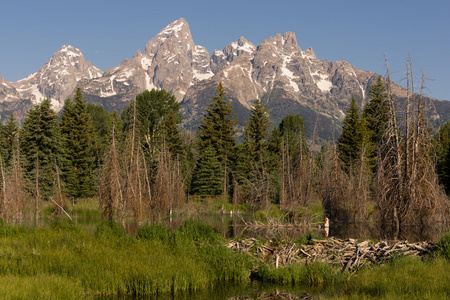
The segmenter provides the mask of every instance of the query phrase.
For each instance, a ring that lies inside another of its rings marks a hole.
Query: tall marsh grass
[[[335,298],[346,299],[350,298],[355,299],[450,299],[450,281],[449,262],[441,257],[430,259],[423,261],[419,258],[413,257],[401,257],[386,265],[363,269],[350,278],[343,291],[343,295]]]
[[[444,299],[450,297],[450,263],[449,258],[450,236],[444,236],[438,244],[436,253],[425,260],[408,257],[399,257],[384,265],[366,266],[352,274],[341,271],[339,267],[318,263],[291,266],[277,269],[267,263],[257,263],[249,256],[233,252],[224,246],[226,241],[209,226],[195,221],[186,221],[176,230],[159,225],[141,227],[136,236],[127,235],[122,227],[116,223],[102,222],[96,226],[95,232],[89,233],[73,223],[66,221],[53,223],[45,228],[30,228],[0,224],[0,299],[45,299],[49,298],[68,299],[78,299],[83,296],[104,295],[180,295],[184,292],[220,286],[224,283],[247,282],[252,278],[266,284],[305,286],[313,293],[327,298],[350,299],[400,298],[409,299]]]
[[[29,229],[0,225],[0,276],[13,277],[25,283],[44,275],[69,283],[72,282],[80,285],[87,294],[122,294],[147,295],[171,292],[172,293],[209,287],[223,280],[232,281],[247,280],[252,261],[246,256],[234,254],[219,241],[220,238],[210,227],[190,221],[181,226],[179,230],[173,231],[156,225],[141,229],[139,237],[129,237],[116,223],[101,223],[94,235],[89,235],[73,224],[68,222],[55,223],[49,228],[41,228]]]
[[[78,281],[64,277],[55,275],[45,275],[43,274],[39,276],[26,276],[4,275],[0,276],[0,299],[66,299],[68,300],[73,299],[80,299],[84,296],[84,292],[83,288]]]

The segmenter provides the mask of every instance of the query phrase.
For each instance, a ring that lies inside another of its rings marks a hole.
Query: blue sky
[[[290,1],[284,0],[257,0],[204,1],[168,0],[148,1],[134,0],[122,1],[114,0],[40,1],[2,0],[0,11],[0,76],[10,81],[17,81],[38,70],[62,45],[69,44],[79,48],[91,63],[102,70],[117,66],[124,58],[130,58],[163,28],[173,21],[182,17],[189,23],[195,43],[206,47],[211,54],[213,50],[220,49],[243,36],[257,46],[260,42],[277,34],[291,31],[295,33],[301,49],[313,48],[318,58],[331,61],[342,60],[350,62],[359,69],[368,70],[385,75],[384,57],[386,53],[393,78],[400,84],[405,72],[406,56],[411,56],[418,83],[420,78],[420,68],[425,71],[427,95],[439,99],[450,99],[450,0],[430,0],[426,1],[410,0],[347,1],[327,0]]]

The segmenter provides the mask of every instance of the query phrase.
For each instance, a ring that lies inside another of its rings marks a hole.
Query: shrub
[[[448,234],[443,235],[439,242],[436,244],[437,248],[437,252],[444,257],[449,260],[450,260],[450,233],[446,233]]]

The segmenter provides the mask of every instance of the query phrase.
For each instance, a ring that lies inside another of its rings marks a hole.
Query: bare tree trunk
[[[40,196],[39,189],[39,160],[37,155],[36,160],[36,170],[35,189],[35,193],[36,191],[35,200],[35,222],[36,226],[38,225],[39,209],[39,200]]]
[[[1,173],[2,189],[0,192],[0,218],[4,220],[7,213],[8,208],[7,205],[7,200],[6,193],[7,195],[6,184],[6,179],[3,164],[3,160],[1,156],[0,154],[0,165]]]

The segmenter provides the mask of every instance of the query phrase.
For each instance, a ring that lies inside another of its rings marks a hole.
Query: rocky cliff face
[[[181,103],[184,116],[184,127],[195,130],[219,82],[223,82],[228,98],[233,101],[240,125],[244,126],[254,99],[261,99],[268,109],[274,123],[280,122],[281,118],[289,114],[298,113],[307,121],[307,127],[313,127],[316,120],[320,120],[324,124],[323,132],[330,131],[339,132],[336,128],[343,119],[351,98],[355,98],[361,107],[366,103],[368,91],[379,75],[367,71],[359,70],[346,61],[331,62],[317,58],[312,48],[302,50],[299,46],[294,33],[288,32],[283,35],[279,34],[264,41],[257,47],[242,37],[210,55],[204,47],[195,44],[186,20],[180,19],[170,24],[147,43],[143,51],[138,50],[132,58],[123,60],[117,67],[109,68],[104,73],[85,60],[80,50],[70,46],[64,46],[37,72],[17,82],[9,82],[0,77],[0,108],[3,108],[1,116],[4,121],[6,112],[16,112],[19,119],[24,116],[25,111],[45,97],[50,97],[56,111],[61,108],[65,99],[72,96],[76,87],[80,87],[89,101],[105,106],[109,110],[115,109],[120,110],[139,93],[147,89],[164,89],[174,94]],[[394,90],[400,95],[405,92],[398,86]]]
[[[24,102],[35,104],[40,102],[46,97],[51,99],[54,108],[57,110],[61,109],[65,99],[72,95],[79,82],[86,81],[102,76],[102,71],[95,67],[85,60],[83,55],[80,50],[71,46],[62,46],[39,71],[30,75],[24,79],[11,83],[2,82],[3,92],[0,87],[0,103],[13,102]]]
[[[188,24],[184,19],[179,19],[166,27],[155,37],[150,40],[142,53],[138,50],[131,60],[126,59],[117,67],[106,70],[102,77],[83,83],[83,92],[101,97],[109,97],[117,95],[124,95],[124,100],[130,100],[138,93],[146,89],[164,89],[175,95],[180,102],[189,88],[200,81],[208,79],[214,75],[211,70],[209,53],[205,48],[194,44]]]

